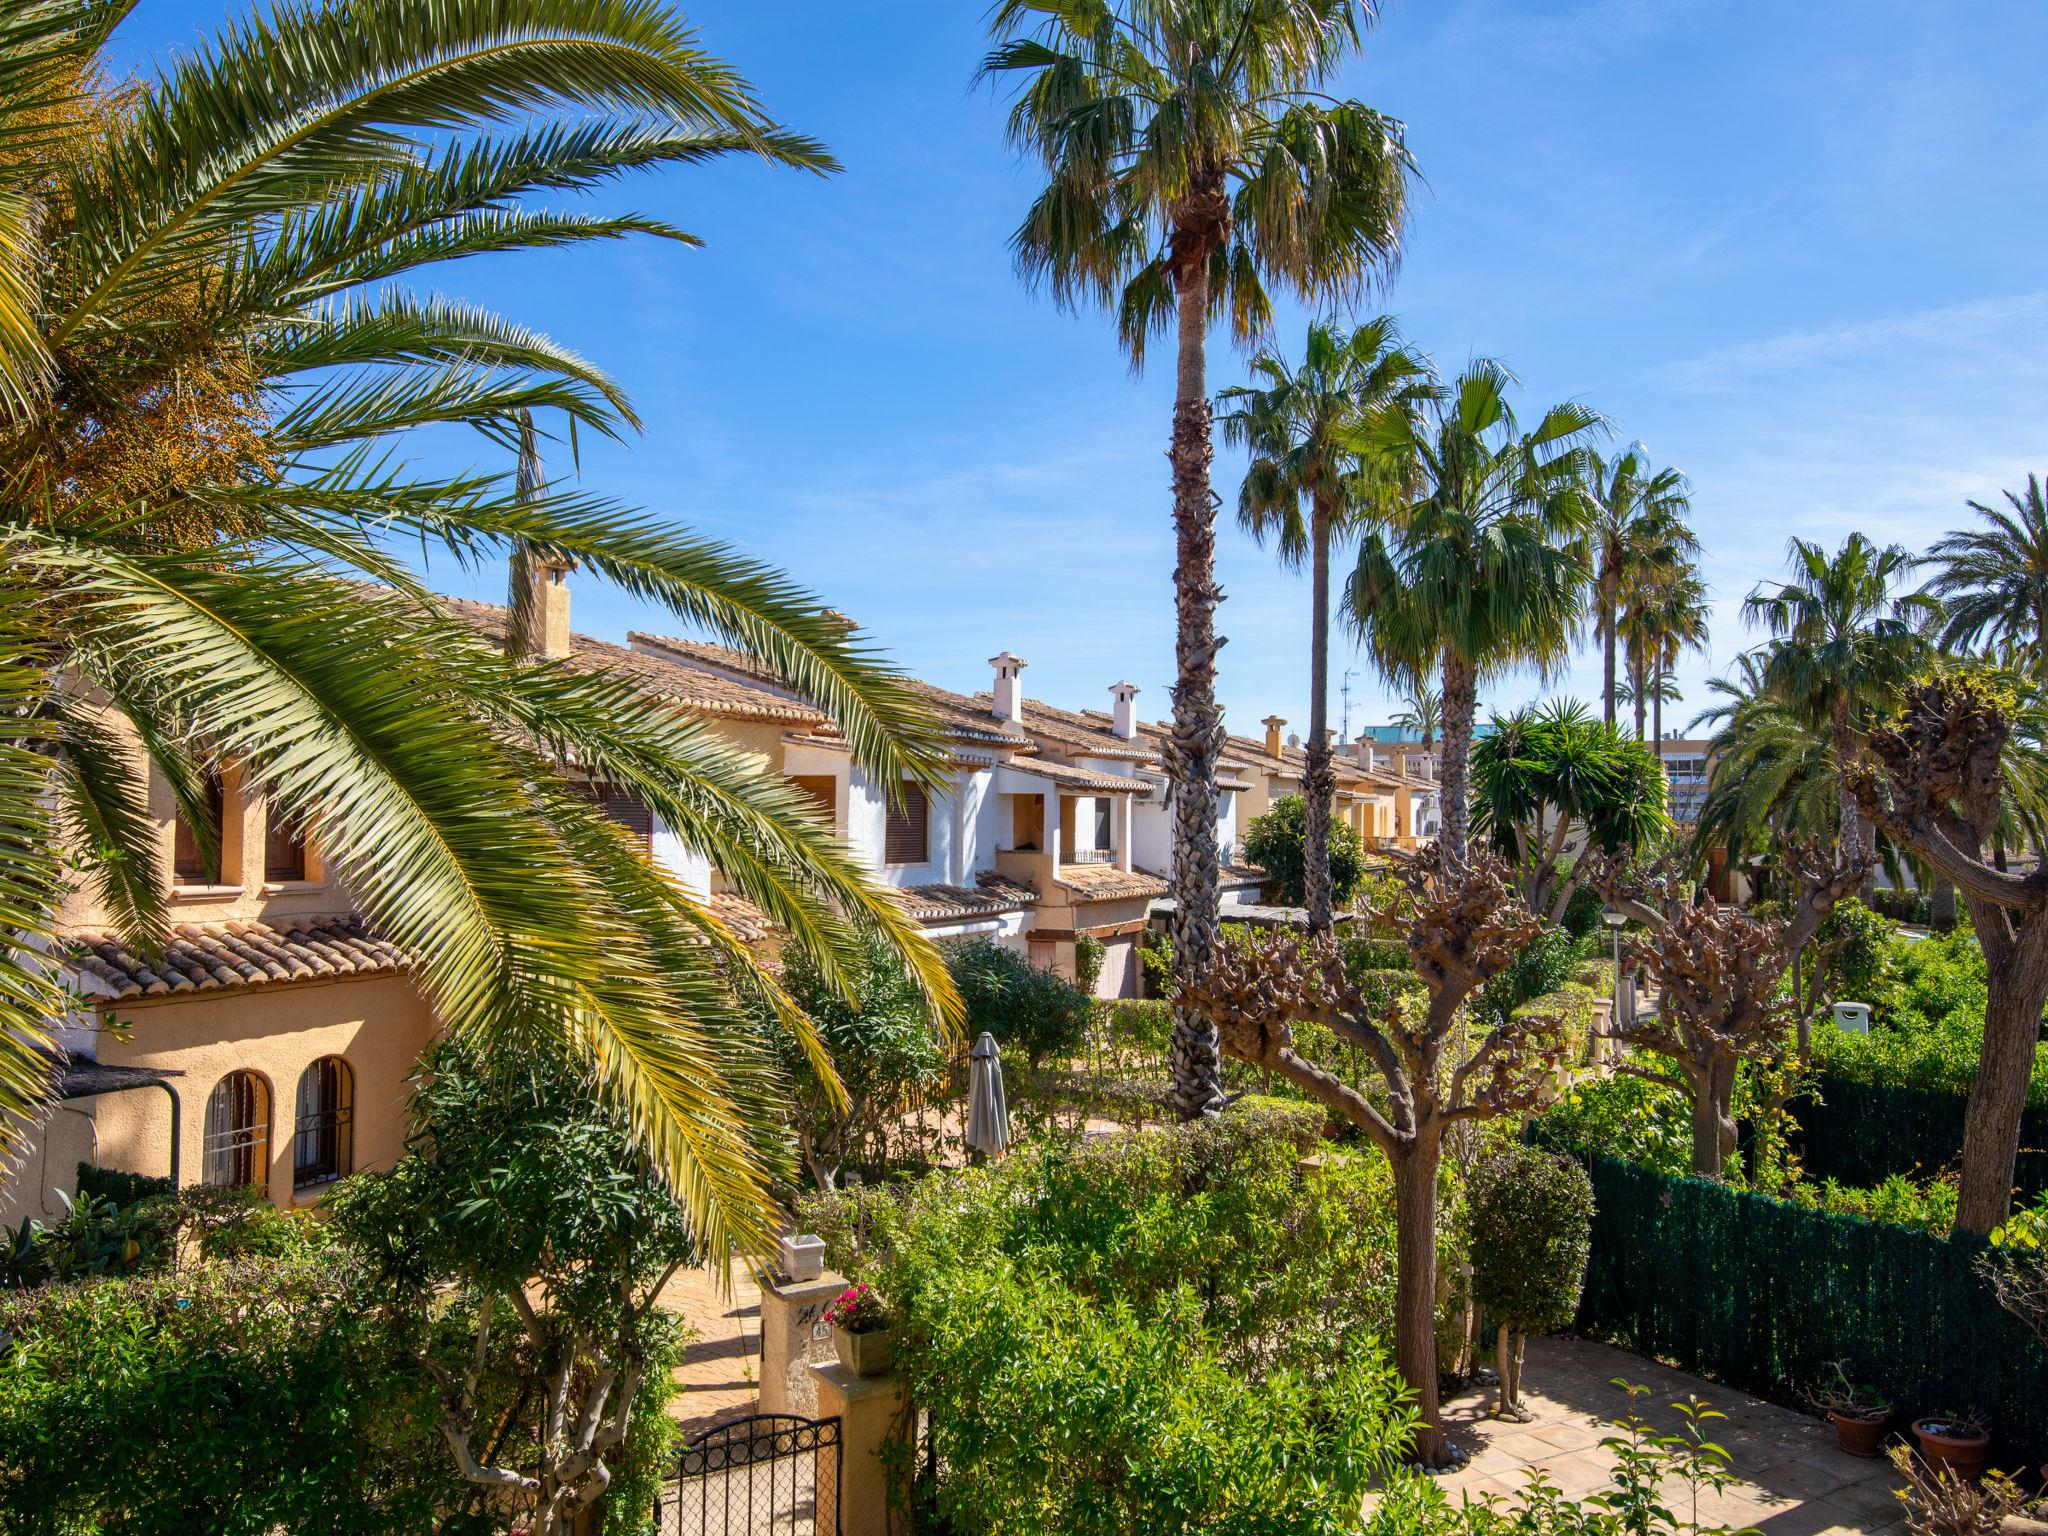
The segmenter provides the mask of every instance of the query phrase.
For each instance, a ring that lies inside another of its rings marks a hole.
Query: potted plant
[[[852,1285],[836,1297],[823,1314],[826,1322],[832,1326],[836,1353],[841,1365],[858,1377],[876,1377],[891,1369],[893,1352],[889,1316],[880,1295],[864,1282]]]
[[[1911,1426],[1922,1457],[1936,1470],[1946,1466],[1957,1478],[1973,1482],[1982,1474],[1989,1442],[1989,1435],[1980,1417],[1974,1412],[1945,1412],[1925,1416]]]
[[[1848,1374],[1845,1361],[1837,1360],[1829,1364],[1827,1375],[1805,1392],[1809,1401],[1832,1421],[1842,1451],[1864,1458],[1879,1458],[1887,1420],[1893,1405],[1873,1388],[1854,1383]]]

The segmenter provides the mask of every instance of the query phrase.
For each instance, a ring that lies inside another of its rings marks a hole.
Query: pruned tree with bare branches
[[[1694,1173],[1719,1179],[1738,1142],[1732,1099],[1742,1061],[1779,1062],[1787,1059],[1800,1010],[1780,983],[1840,900],[1855,890],[1863,860],[1797,845],[1781,853],[1781,864],[1799,892],[1790,919],[1762,919],[1695,894],[1691,879],[1670,859],[1637,871],[1603,858],[1589,874],[1606,901],[1644,922],[1651,934],[1631,945],[1630,957],[1658,987],[1656,1012],[1612,1027],[1612,1038],[1661,1059],[1661,1066],[1637,1056],[1617,1059],[1614,1068],[1673,1088],[1686,1096],[1691,1110]]]
[[[1865,756],[1849,775],[1859,803],[1872,822],[1958,890],[1986,960],[1988,995],[1978,1074],[1967,1106],[1956,1230],[1986,1234],[2009,1215],[2022,1117],[2048,992],[2048,864],[2024,874],[2002,870],[1984,855],[1997,827],[2005,784],[2004,757],[2009,733],[2008,704],[1990,679],[1954,669],[1923,680],[1910,689],[1897,718],[1872,733]]]
[[[1425,1463],[1439,1463],[1445,1452],[1438,1398],[1434,1316],[1437,1288],[1437,1182],[1445,1136],[1455,1125],[1533,1112],[1549,1100],[1568,1047],[1562,1018],[1533,1010],[1497,1025],[1468,1051],[1466,1002],[1542,932],[1542,922],[1519,904],[1506,865],[1489,856],[1441,869],[1432,855],[1399,857],[1395,867],[1413,911],[1406,944],[1428,996],[1419,1011],[1399,1001],[1380,1009],[1350,980],[1339,948],[1326,938],[1304,943],[1289,933],[1222,950],[1206,972],[1184,984],[1177,1000],[1215,1023],[1225,1054],[1267,1068],[1361,1129],[1387,1158],[1394,1174],[1397,1226],[1396,1359],[1422,1416],[1414,1453]],[[1293,1029],[1300,1023],[1322,1024],[1361,1052],[1377,1079],[1368,1088],[1347,1082],[1298,1053]]]

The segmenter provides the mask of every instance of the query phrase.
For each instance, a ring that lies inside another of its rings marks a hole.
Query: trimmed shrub
[[[76,1195],[81,1200],[91,1199],[125,1207],[154,1196],[171,1194],[172,1186],[168,1177],[149,1176],[80,1162],[76,1168]]]
[[[1001,1044],[1021,1050],[1035,1066],[1049,1056],[1069,1054],[1084,1042],[1093,1000],[1086,990],[1053,973],[1033,967],[1025,956],[983,937],[947,941],[944,946],[949,971],[965,1005],[968,1038],[986,1030]]]
[[[1093,996],[1106,956],[1106,948],[1101,939],[1089,934],[1079,934],[1075,941],[1075,969],[1077,982],[1084,991]]]
[[[1517,1333],[1545,1332],[1568,1325],[1576,1313],[1585,1278],[1594,1205],[1592,1183],[1584,1168],[1573,1160],[1536,1147],[1511,1144],[1476,1168],[1467,1191],[1474,1295],[1491,1319]]]

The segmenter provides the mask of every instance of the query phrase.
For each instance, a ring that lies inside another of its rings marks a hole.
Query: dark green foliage
[[[1895,922],[1925,925],[1931,919],[1927,892],[1917,889],[1908,890],[1893,887],[1875,889],[1870,895],[1869,903],[1878,913]]]
[[[1568,904],[1561,926],[1576,938],[1583,940],[1595,937],[1602,929],[1603,900],[1597,891],[1586,885],[1575,890]]]
[[[1592,1184],[1583,1167],[1572,1159],[1532,1146],[1513,1144],[1502,1149],[1474,1170],[1467,1192],[1474,1294],[1490,1319],[1519,1333],[1544,1332],[1569,1325],[1577,1309],[1588,1260],[1593,1204]]]
[[[1375,1341],[1391,1320],[1392,1193],[1382,1158],[1334,1158],[1322,1172],[1304,1176],[1296,1160],[1317,1133],[1319,1111],[1232,1111],[1216,1121],[1023,1154],[984,1172],[938,1175],[912,1188],[820,1198],[802,1212],[804,1225],[827,1236],[834,1262],[889,1294],[897,1317],[896,1360],[927,1420],[942,1478],[925,1492],[948,1529],[1022,1536],[1118,1536],[1149,1530],[1315,1536],[1351,1529],[1367,1479],[1386,1470],[1409,1425],[1396,1378]]]
[[[1809,1175],[1817,1179],[1834,1179],[1849,1185],[1873,1186],[1894,1175],[1925,1177],[1954,1168],[1960,1157],[1967,1097],[1958,1093],[1859,1081],[1829,1073],[1816,1077],[1811,1091],[1791,1101],[1789,1108],[1797,1127],[1792,1143]],[[2027,1108],[2021,1124],[2015,1183],[2021,1205],[2048,1193],[2048,1108],[2037,1104]]]
[[[1975,1266],[1985,1243],[1974,1237],[1937,1238],[1909,1229],[1816,1212],[1704,1181],[1675,1179],[1596,1155],[1588,1161],[1598,1205],[1580,1325],[1629,1348],[1787,1403],[1834,1360],[1892,1400],[1903,1416],[1974,1406],[1990,1423],[1994,1464],[2037,1463],[2048,1455],[2048,1352],[1999,1303]]]
[[[1083,1043],[1093,999],[1079,986],[1051,972],[1033,967],[1025,956],[985,938],[968,938],[944,943],[948,969],[965,1005],[968,1039],[986,1030],[1000,1043],[1021,1050],[1035,1067],[1048,1056],[1070,1053]]]
[[[1079,934],[1075,941],[1075,964],[1076,980],[1081,989],[1093,996],[1106,955],[1105,946],[1100,939],[1088,934]]]
[[[1563,928],[1548,929],[1519,952],[1513,964],[1486,984],[1479,993],[1478,1004],[1501,1020],[1511,1016],[1517,1009],[1536,998],[1559,990],[1571,982],[1580,963],[1592,952],[1592,947]]]
[[[1248,860],[1266,871],[1268,895],[1281,904],[1300,906],[1305,900],[1306,802],[1298,793],[1276,800],[1266,814],[1253,819],[1244,845]],[[1333,905],[1340,908],[1348,904],[1359,887],[1364,871],[1363,848],[1357,831],[1346,824],[1333,820],[1329,831],[1328,848]]]
[[[1412,971],[1412,959],[1404,939],[1377,937],[1350,937],[1343,941],[1346,968],[1353,976],[1366,971]]]
[[[76,1169],[76,1192],[79,1199],[89,1198],[121,1206],[129,1206],[152,1196],[170,1194],[171,1186],[169,1178],[144,1175],[80,1162]]]
[[[1144,998],[1164,1001],[1170,998],[1172,987],[1172,946],[1170,934],[1147,926],[1138,939],[1138,957],[1141,969]]]
[[[783,986],[793,1001],[812,1020],[833,1062],[846,1095],[843,1102],[831,1094],[800,1044],[763,1003],[757,1012],[788,1088],[787,1113],[800,1153],[817,1183],[830,1186],[847,1158],[874,1164],[879,1137],[908,1094],[943,1079],[946,1058],[936,1035],[930,1009],[893,948],[871,933],[844,963],[857,993],[852,1001],[823,976],[807,955],[794,955],[784,968]]]
[[[273,1530],[397,1535],[487,1530],[482,1520],[443,1526],[437,1511],[475,1508],[436,1438],[434,1394],[385,1320],[353,1301],[346,1267],[307,1259],[187,1267],[183,1272],[54,1286],[0,1301],[0,1335],[12,1340],[0,1377],[0,1533],[121,1533],[125,1536],[259,1536]]]
[[[0,1245],[0,1285],[17,1288],[110,1275],[153,1272],[168,1267],[175,1256],[177,1217],[161,1198],[146,1198],[125,1207],[81,1193],[63,1217],[51,1223],[29,1218]]]

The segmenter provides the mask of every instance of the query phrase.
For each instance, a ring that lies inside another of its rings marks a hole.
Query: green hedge
[[[1579,1319],[1581,1328],[1688,1370],[1791,1404],[1832,1359],[1846,1360],[1850,1378],[1876,1386],[1896,1404],[1895,1428],[1931,1412],[1977,1409],[1989,1421],[1995,1464],[2037,1464],[2048,1456],[2048,1354],[2017,1319],[2001,1309],[1974,1265],[1985,1244],[1974,1238],[1941,1239],[1901,1228],[1813,1212],[1704,1181],[1669,1177],[1596,1155],[1586,1159],[1597,1196],[1591,1258]]]
[[[1895,1173],[1924,1178],[1955,1165],[1962,1149],[1967,1099],[1963,1095],[1858,1081],[1825,1073],[1816,1080],[1816,1093],[1795,1099],[1789,1106],[1800,1129],[1793,1143],[1809,1176],[1861,1186],[1877,1185]],[[2030,1107],[2023,1117],[2015,1179],[2022,1204],[2030,1204],[2048,1188],[2048,1108]]]
[[[118,1207],[126,1207],[144,1199],[172,1193],[171,1181],[166,1177],[149,1176],[80,1162],[76,1168],[76,1193],[80,1200],[91,1198],[110,1202]]]

